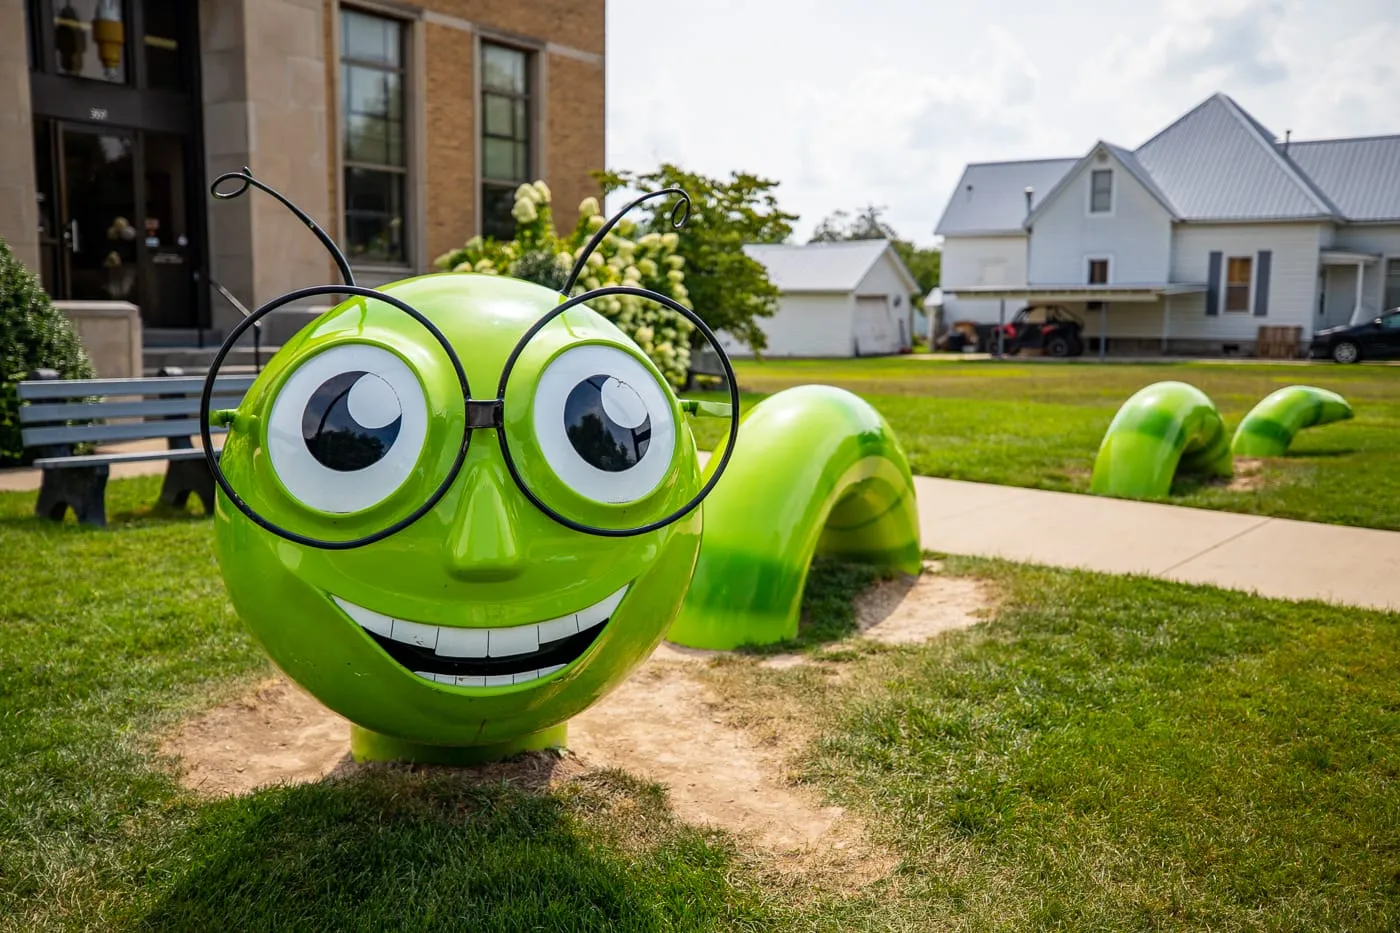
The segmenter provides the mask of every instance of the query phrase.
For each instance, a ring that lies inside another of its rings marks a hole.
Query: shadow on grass
[[[759,656],[817,650],[830,643],[842,640],[856,633],[858,629],[853,600],[878,580],[894,577],[894,572],[872,566],[842,562],[820,556],[814,559],[804,587],[798,632],[795,638],[768,645],[739,647],[738,651]]]
[[[754,905],[727,881],[733,854],[699,831],[671,821],[661,789],[614,772],[592,773],[554,793],[525,791],[448,769],[359,771],[322,784],[270,790],[203,806],[182,838],[174,842],[171,862],[185,866],[163,897],[135,920],[140,928],[156,930],[289,929],[652,930],[701,927],[746,928],[763,925]]]

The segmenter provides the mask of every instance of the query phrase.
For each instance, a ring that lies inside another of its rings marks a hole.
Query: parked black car
[[[1377,359],[1391,357],[1400,357],[1400,308],[1393,308],[1370,321],[1358,325],[1334,327],[1318,331],[1313,337],[1310,348],[1310,356],[1314,358],[1330,358],[1339,363],[1354,363],[1364,359]]]

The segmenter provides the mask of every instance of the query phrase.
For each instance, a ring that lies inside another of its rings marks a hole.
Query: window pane
[[[186,44],[188,3],[172,3],[167,0],[144,0],[143,8],[145,33],[144,46],[147,74],[146,79],[148,87],[177,91],[186,90],[184,59],[181,54],[189,54],[190,50]]]
[[[1092,192],[1091,197],[1091,212],[1108,212],[1111,208],[1112,173],[1108,170],[1096,170],[1091,173]]]
[[[484,130],[487,135],[503,137],[513,137],[515,132],[514,127],[514,101],[508,98],[487,94],[484,100]]]
[[[1108,280],[1108,262],[1105,260],[1089,260],[1089,284],[1107,284]]]
[[[492,179],[503,180],[511,180],[520,178],[515,169],[514,142],[489,138],[483,142],[484,176]]]
[[[1228,284],[1233,285],[1243,285],[1247,286],[1250,282],[1252,262],[1251,258],[1230,258],[1228,268]]]
[[[1226,311],[1242,312],[1248,310],[1249,286],[1229,285],[1227,291]]]
[[[67,0],[58,7],[54,20],[54,40],[58,72],[63,74],[117,83],[126,83],[128,50],[125,5],[119,0]]]
[[[342,57],[358,61],[377,63],[396,68],[401,65],[401,26],[397,21],[345,9],[342,13]]]
[[[519,50],[483,43],[483,84],[485,88],[520,94],[526,93],[526,53]]]
[[[385,111],[390,119],[398,121],[403,120],[403,79],[401,74],[397,72],[385,72],[383,76],[384,80],[384,92],[386,107]]]
[[[387,122],[379,119],[351,115],[347,122],[346,149],[346,159],[350,161],[385,164],[389,161]]]
[[[387,115],[388,109],[386,82],[386,73],[377,69],[348,65],[343,68],[346,91],[346,107],[347,113],[381,117]]]
[[[404,176],[400,173],[348,167],[345,178],[346,211],[345,216],[347,254],[353,261],[401,263],[405,261],[403,230]]]
[[[528,164],[528,149],[525,143],[516,143],[514,146],[514,168],[515,172],[514,177],[520,181],[524,181],[528,180],[529,171]]]
[[[527,111],[527,100],[515,100],[513,104],[515,133],[516,138],[528,142],[530,135],[530,130]]]
[[[512,239],[515,234],[515,221],[511,213],[514,206],[514,187],[487,184],[483,186],[481,202],[483,235],[501,240]]]

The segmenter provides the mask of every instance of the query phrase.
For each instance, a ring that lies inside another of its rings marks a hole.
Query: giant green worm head
[[[539,325],[563,301],[559,292],[508,277],[445,273],[412,279],[348,298],[303,329],[274,356],[233,411],[215,414],[230,429],[223,450],[215,521],[218,562],[235,608],[281,670],[315,697],[362,728],[400,741],[435,746],[487,746],[542,732],[576,714],[615,685],[654,648],[681,605],[698,551],[702,513],[686,507],[702,488],[701,468],[680,400],[649,358],[616,327],[582,303]]]

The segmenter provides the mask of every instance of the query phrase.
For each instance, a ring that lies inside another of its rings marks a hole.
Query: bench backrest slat
[[[84,403],[74,402],[49,402],[20,406],[19,417],[21,424],[32,425],[81,420],[138,417],[150,418],[177,415],[189,417],[198,415],[201,399],[196,396],[185,396],[177,399],[149,399],[138,401],[111,401]],[[211,410],[236,408],[243,395],[216,395],[211,398]]]
[[[176,437],[193,437],[200,433],[198,418],[176,420],[109,424],[75,425],[33,428],[22,431],[22,439],[25,446],[29,447],[90,442],[107,442]],[[224,427],[210,429],[214,433],[224,432]]]
[[[20,382],[17,387],[20,399],[28,401],[85,398],[91,396],[131,396],[173,394],[191,394],[197,398],[202,393],[205,381],[203,377],[170,377],[97,379],[89,380],[41,380]],[[215,392],[220,394],[243,393],[251,386],[256,377],[252,375],[218,376],[215,381]]]

